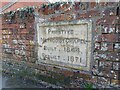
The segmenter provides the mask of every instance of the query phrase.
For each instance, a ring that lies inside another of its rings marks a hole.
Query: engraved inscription
[[[50,24],[44,24],[42,25],[38,24],[38,29],[37,27],[38,35],[38,43],[40,47],[38,49],[39,62],[57,65],[66,67],[70,67],[73,68],[78,69],[83,67],[84,70],[87,70],[91,67],[89,67],[91,55],[91,41],[92,35],[91,22],[79,22],[75,24],[74,22],[74,25],[71,21],[71,24],[67,23],[62,23],[58,24],[54,23],[49,25]]]

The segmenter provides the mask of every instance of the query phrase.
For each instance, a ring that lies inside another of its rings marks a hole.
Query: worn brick
[[[111,16],[115,16],[116,14],[116,8],[115,7],[113,8],[106,8],[104,12],[103,13],[104,15]]]
[[[99,6],[104,7],[108,4],[105,2],[99,2]]]
[[[101,37],[102,41],[107,42],[115,42],[119,41],[119,36],[120,38],[119,34],[102,34]]]
[[[107,2],[108,6],[116,6],[117,4],[117,0],[114,1],[114,2],[111,0],[109,0],[108,4]]]
[[[102,26],[101,25],[97,25],[94,31],[96,35],[102,34]]]
[[[114,46],[114,51],[120,51],[120,43],[115,43]]]
[[[92,76],[91,82],[96,83],[97,83],[97,78],[99,77],[95,76]]]
[[[98,10],[91,10],[88,12],[86,13],[90,16],[88,17],[100,16],[100,11]]]
[[[120,53],[114,52],[106,52],[102,51],[101,53],[100,51],[95,53],[94,54],[94,59],[103,60],[117,61],[119,61],[120,59]]]
[[[120,80],[111,79],[111,85],[114,86],[118,86],[119,85],[120,87]]]
[[[98,35],[94,37],[94,40],[97,42],[116,42],[120,41],[120,37],[119,34],[100,34],[102,35]]]
[[[108,61],[101,60],[100,62],[99,60],[99,65],[98,70],[99,72],[98,74],[99,76],[108,77],[106,78],[111,77],[110,71],[112,68],[112,62]]]
[[[63,70],[62,74],[64,74],[66,76],[73,76],[74,73],[70,71],[66,70]]]
[[[100,50],[101,48],[101,44],[99,43],[95,43],[95,50]]]
[[[110,79],[108,78],[102,77],[98,77],[98,83],[104,85],[109,85],[110,83]]]
[[[104,61],[99,61],[98,74],[99,76],[110,77],[110,71],[112,68],[112,62],[105,61],[103,60]]]
[[[90,16],[86,13],[79,14],[78,12],[77,16],[77,20],[78,19],[88,18]]]
[[[105,16],[101,18],[96,21],[96,25],[102,24],[101,25],[109,24],[113,25],[111,24],[116,24],[117,22],[117,16]]]
[[[120,72],[119,71],[115,71],[111,70],[110,73],[110,78],[117,80],[119,80],[119,74]]]
[[[116,24],[116,28],[115,33],[120,33],[120,24]]]
[[[74,8],[75,10],[79,10],[80,8],[79,4],[80,6],[80,2],[75,2]]]
[[[115,25],[102,25],[102,29],[101,27],[102,30],[102,33],[115,33]]]
[[[97,42],[102,42],[102,35],[98,35],[94,36],[94,41]]]
[[[93,76],[97,76],[99,72],[98,69],[98,68],[93,67],[92,70],[92,74]]]
[[[95,8],[97,5],[96,1],[94,0],[91,1],[93,2],[90,2],[90,6],[91,8]],[[94,1],[95,1],[95,2],[94,3]]]
[[[113,62],[113,70],[120,70],[120,62]]]
[[[111,43],[101,43],[101,50],[104,51],[113,51],[113,44]]]

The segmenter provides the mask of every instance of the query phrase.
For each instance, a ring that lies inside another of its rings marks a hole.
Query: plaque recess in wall
[[[42,24],[38,24],[37,27],[37,35],[39,47],[38,48],[38,62],[36,63],[44,63],[61,66],[62,67],[72,68],[82,70],[89,71],[90,69],[91,53],[92,35],[92,22],[90,21],[72,21],[70,22],[62,22],[54,23],[50,22]]]

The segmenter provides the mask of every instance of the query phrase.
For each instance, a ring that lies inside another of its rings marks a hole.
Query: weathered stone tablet
[[[38,49],[38,56],[39,60],[38,63],[45,63],[62,66],[64,67],[78,69],[87,71],[90,69],[91,53],[92,35],[92,22],[90,21],[84,21],[78,20],[80,21],[63,22],[53,23],[50,22],[42,24],[38,24],[37,30],[38,32],[38,41],[39,45]]]

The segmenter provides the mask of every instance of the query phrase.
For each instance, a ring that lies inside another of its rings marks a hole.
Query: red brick
[[[106,15],[104,16],[109,16],[116,15],[116,8],[106,8],[104,12],[102,13]]]
[[[74,9],[76,10],[80,10],[80,5],[79,7],[80,3],[81,2],[75,2]]]
[[[95,59],[100,60],[105,60],[116,61],[120,61],[120,53],[114,52],[107,52],[101,51],[97,51],[97,53],[94,53],[94,59],[97,60]]]
[[[95,50],[100,50],[101,48],[101,43],[95,43]]]
[[[62,74],[64,74],[66,76],[73,76],[74,73],[70,71],[66,70],[63,70]]]
[[[91,8],[95,8],[97,5],[96,1],[94,0],[91,1],[93,2],[90,2],[90,6]]]
[[[101,43],[101,50],[104,51],[113,51],[113,43]]]
[[[113,62],[113,70],[115,70],[119,71],[120,69],[120,62]]]
[[[110,74],[110,78],[117,80],[119,79],[120,81],[119,77],[119,73],[120,73],[119,71],[115,71],[111,70]]]
[[[88,17],[90,16],[86,13],[82,13],[84,14],[77,14],[77,19],[89,18]]]
[[[102,70],[101,73],[100,73],[101,75],[99,75],[108,78],[110,77],[110,74],[109,71],[110,71],[110,68],[104,68],[105,70]],[[102,74],[101,73],[102,73]]]
[[[88,17],[100,16],[100,11],[98,10],[91,10],[88,12],[86,13],[90,16]]]
[[[103,60],[99,60],[99,67],[98,68],[102,66],[103,70],[108,71],[111,69],[112,69],[112,62]]]
[[[107,42],[115,42],[119,41],[119,36],[120,38],[119,34],[102,34],[101,37],[102,41]]]
[[[99,6],[105,7],[107,4],[106,2],[99,2]]]
[[[116,24],[117,22],[117,18],[119,17],[115,16],[104,16],[104,17],[99,19],[96,21],[96,25],[101,24],[101,25],[110,24]]]
[[[117,4],[117,0],[114,0],[114,3],[113,0],[109,0],[108,4],[107,2],[108,6],[116,6]]]
[[[114,46],[114,51],[120,51],[120,43],[115,43]]]
[[[26,29],[22,29],[21,31],[20,29],[20,33],[25,34],[30,32]]]
[[[98,35],[94,36],[95,43],[96,42],[101,42],[102,40],[102,35]]]
[[[115,34],[116,33],[120,33],[120,21],[118,21],[115,26],[116,30]]]
[[[108,78],[102,77],[98,77],[98,83],[104,85],[109,85],[110,83],[110,79]]]
[[[97,76],[92,76],[91,82],[96,83],[97,83]]]
[[[115,85],[113,86],[118,85],[120,86],[120,80],[111,79],[111,85]]]
[[[101,32],[104,33],[108,33],[109,29],[109,25],[102,25],[101,28],[102,29]]]
[[[102,33],[115,33],[115,25],[110,25],[106,24],[108,25],[103,25],[102,28]]]

